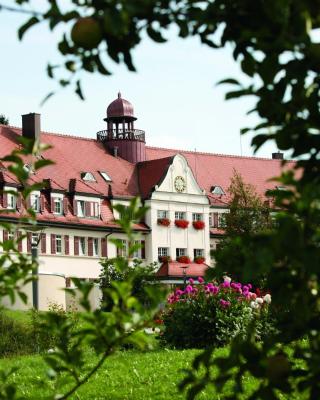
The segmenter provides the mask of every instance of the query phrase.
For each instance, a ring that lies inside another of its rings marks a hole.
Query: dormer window
[[[62,213],[63,207],[62,202],[62,198],[58,197],[54,197],[53,200],[53,213],[56,214],[61,215]]]
[[[81,178],[83,181],[96,182],[96,180],[93,174],[89,172],[82,172],[81,174]]]
[[[7,208],[10,209],[14,210],[16,207],[16,196],[14,194],[10,193],[8,193],[7,196]]]
[[[221,187],[222,186],[212,186],[211,191],[212,194],[217,195],[224,195],[225,193]]]
[[[104,171],[99,171],[100,175],[102,176],[105,181],[109,182],[113,181],[112,180],[108,174]]]
[[[93,202],[81,200],[77,200],[77,216],[80,217],[99,218],[100,216],[100,204],[97,202]]]
[[[40,195],[38,194],[31,194],[30,199],[30,205],[34,212],[40,212]]]

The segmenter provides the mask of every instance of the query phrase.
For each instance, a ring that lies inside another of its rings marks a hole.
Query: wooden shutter
[[[18,194],[16,198],[16,207],[18,211],[21,210],[22,204],[21,194]]]
[[[68,199],[69,198],[65,197],[63,199],[63,211],[64,215],[67,215],[68,211]]]
[[[77,216],[77,202],[74,198],[73,203],[73,215]]]
[[[76,237],[75,235],[74,240],[74,255],[79,255],[79,237]]]
[[[7,193],[3,193],[2,198],[2,204],[3,208],[7,208],[8,204],[8,197]]]
[[[144,259],[146,258],[145,245],[145,240],[141,240],[141,258]]]
[[[218,213],[213,213],[213,227],[218,228]]]
[[[18,242],[17,244],[19,253],[20,251],[21,253],[23,249],[22,246],[22,240],[20,239],[22,235],[22,233],[18,231],[17,234],[17,238]]]
[[[46,254],[46,233],[41,233],[41,252],[42,254]]]
[[[90,217],[91,215],[91,202],[85,202],[85,215],[86,217]]]
[[[7,239],[8,241],[8,231],[7,230],[3,230],[3,241],[4,243]]]
[[[56,254],[56,236],[55,234],[51,234],[51,254]]]
[[[66,235],[64,237],[64,244],[65,254],[68,255],[69,255],[69,237],[70,236]]]
[[[93,239],[94,238],[90,237],[88,239],[88,256],[93,256]]]
[[[50,201],[50,210],[52,214],[54,211],[54,196],[53,198],[51,194]]]
[[[31,232],[27,232],[27,252],[29,253],[31,252],[31,248],[32,234]]]
[[[40,194],[40,212],[43,213],[45,209],[45,198],[43,194]]]
[[[106,257],[108,256],[107,239],[108,238],[102,238],[101,241],[101,255],[102,257]]]

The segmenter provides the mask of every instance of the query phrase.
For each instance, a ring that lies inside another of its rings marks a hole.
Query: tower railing
[[[97,140],[102,142],[110,140],[133,140],[145,142],[145,131],[137,129],[122,129],[118,129],[102,130],[97,132]]]

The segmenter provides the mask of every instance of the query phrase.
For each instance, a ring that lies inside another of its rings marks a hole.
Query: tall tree
[[[9,125],[9,119],[7,118],[6,117],[4,114],[0,114],[0,124],[7,125]]]

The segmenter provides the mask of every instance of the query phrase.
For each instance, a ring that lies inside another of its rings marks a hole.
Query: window
[[[104,180],[108,182],[112,181],[110,177],[107,173],[103,171],[99,171],[100,175],[102,176]]]
[[[219,186],[212,186],[211,191],[212,194],[219,195],[224,195],[225,193],[221,187]]]
[[[62,200],[63,199],[55,197],[57,198],[54,198],[54,205],[53,203],[54,207],[53,212],[56,214],[62,214]]]
[[[187,252],[185,248],[176,248],[176,258],[183,256],[186,256],[187,254]]]
[[[193,213],[192,216],[192,220],[195,221],[202,221],[203,219],[203,214],[199,213]]]
[[[175,212],[175,219],[178,220],[184,220],[185,218],[185,212]]]
[[[55,238],[56,250],[56,254],[62,254],[62,236],[60,235],[56,235]]]
[[[96,182],[96,180],[93,174],[89,172],[82,172],[81,174],[81,178],[82,180],[87,181]]]
[[[86,241],[84,237],[79,237],[79,255],[81,256],[85,256],[86,254]]]
[[[93,238],[93,256],[97,257],[99,254],[99,242],[98,238]]]
[[[7,231],[7,240],[14,240],[14,236],[15,236],[13,232],[9,231]]]
[[[124,240],[120,240],[120,241],[122,245],[122,247],[117,247],[117,256],[120,257],[126,257],[128,252],[128,250],[127,241],[123,239]]]
[[[31,198],[31,203],[30,205],[32,209],[36,212],[40,212],[40,195],[38,194],[31,194],[30,200]]]
[[[158,256],[161,257],[165,256],[169,256],[169,248],[165,247],[159,247],[158,250]]]
[[[77,202],[77,215],[80,217],[84,217],[85,215],[85,201],[79,200]]]
[[[139,248],[137,248],[134,252],[132,257],[135,258],[141,258],[141,244],[140,240],[136,240],[135,239],[134,244],[138,246],[139,244]]]
[[[164,210],[158,210],[157,213],[157,218],[161,219],[164,218],[168,218],[168,211]]]
[[[205,256],[204,255],[204,250],[202,249],[194,249],[194,258],[201,257]]]
[[[16,207],[16,196],[10,193],[8,193],[7,196],[7,208],[10,209],[15,209]]]
[[[210,213],[209,217],[209,221],[210,227],[218,228],[222,228],[225,227],[225,215],[224,211],[223,213],[213,212],[215,213]]]
[[[225,213],[219,213],[218,218],[218,227],[222,228],[225,227]]]
[[[92,202],[80,200],[78,200],[77,203],[77,216],[82,217],[99,218],[100,216],[100,204],[97,202]]]

